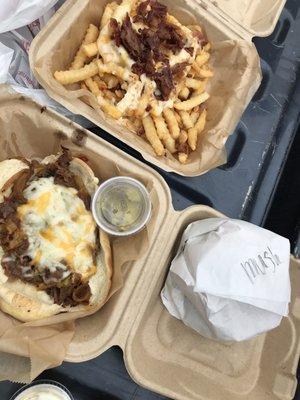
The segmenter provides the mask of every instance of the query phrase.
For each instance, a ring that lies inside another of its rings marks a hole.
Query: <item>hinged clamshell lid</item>
[[[201,5],[212,13],[217,15],[222,19],[224,23],[229,24],[233,29],[238,31],[241,36],[248,37],[259,36],[264,37],[270,35],[273,31],[275,27],[286,1],[287,0],[196,0],[201,3]]]

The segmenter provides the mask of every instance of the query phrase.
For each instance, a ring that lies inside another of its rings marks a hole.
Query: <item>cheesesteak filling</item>
[[[89,210],[90,198],[80,177],[72,173],[69,168],[71,157],[67,149],[63,149],[63,153],[54,163],[42,164],[37,161],[26,162],[30,168],[20,172],[14,181],[10,195],[0,205],[0,244],[4,252],[1,263],[5,273],[10,280],[18,279],[34,285],[40,290],[45,290],[55,303],[65,307],[88,303],[91,296],[91,291],[87,282],[90,276],[94,275],[96,270],[97,238],[96,227]]]

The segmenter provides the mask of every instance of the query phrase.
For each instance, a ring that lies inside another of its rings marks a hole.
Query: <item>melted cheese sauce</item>
[[[169,58],[169,62],[171,67],[178,63],[186,62],[190,62],[192,59],[191,55],[184,49],[181,49],[179,53],[175,54],[172,54]]]
[[[123,0],[121,4],[118,6],[114,12],[113,17],[114,18],[118,21],[116,22],[122,23],[128,12],[129,15],[132,8],[132,0]]]
[[[128,72],[131,72],[131,67],[134,62],[130,57],[126,49],[122,46],[118,47],[115,43],[110,37],[110,33],[109,22],[102,28],[97,43],[99,51],[103,58],[106,63],[111,62],[124,66],[128,68]],[[132,5],[132,0],[124,0],[116,9],[113,14],[112,18],[116,19],[121,25],[128,12],[129,15]]]
[[[54,272],[58,266],[64,270],[64,277],[67,277],[70,273],[64,262],[74,271],[82,274],[84,279],[87,279],[96,272],[96,267],[93,262],[92,251],[95,245],[95,232],[96,226],[91,213],[85,209],[84,203],[77,195],[77,190],[73,188],[68,188],[54,183],[54,177],[41,178],[31,183],[24,192],[24,196],[29,201],[24,205],[18,207],[18,215],[21,221],[23,229],[27,235],[29,240],[29,245],[28,254],[34,261],[37,267],[41,269],[47,267]]]
[[[128,88],[126,93],[122,100],[117,104],[117,108],[122,112],[126,111],[128,109],[135,109],[138,107],[138,103],[140,99],[141,95],[144,85],[141,81],[136,81],[132,83],[131,83]]]

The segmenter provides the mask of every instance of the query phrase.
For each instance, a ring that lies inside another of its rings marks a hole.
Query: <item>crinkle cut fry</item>
[[[89,78],[85,80],[85,83],[88,88],[92,93],[93,95],[97,97],[100,93],[100,90],[98,84],[92,79],[94,78]]]
[[[197,54],[195,61],[199,67],[201,67],[209,61],[210,55],[208,52],[202,51],[201,52],[198,56]]]
[[[181,118],[183,125],[185,129],[189,129],[193,127],[193,121],[191,119],[190,114],[186,111],[182,110],[184,111],[179,111],[179,114]]]
[[[114,1],[105,6],[99,25],[98,35],[91,41],[82,43],[81,48],[87,60],[93,57],[97,57],[92,61],[97,64],[98,70],[96,74],[89,76],[91,72],[88,67],[80,72],[79,77],[86,76],[82,81],[87,89],[95,95],[102,110],[114,118],[119,119],[122,115],[130,121],[140,121],[137,127],[148,125],[148,140],[152,146],[156,144],[156,154],[163,153],[166,148],[171,154],[177,152],[179,162],[186,162],[190,148],[196,148],[195,139],[191,139],[197,130],[196,125],[201,119],[199,105],[206,101],[209,96],[205,91],[206,80],[213,74],[208,66],[210,45],[199,41],[200,47],[193,51],[191,55],[193,59],[189,65],[189,70],[181,79],[173,93],[172,99],[173,106],[164,109],[156,97],[152,96],[153,86],[148,94],[145,86],[142,95],[135,106],[129,106],[123,111],[118,110],[118,102],[124,98],[132,82],[139,78],[139,70],[134,68],[135,74],[127,67],[130,63],[124,59],[123,48],[118,52],[110,51],[110,46],[106,46],[114,37],[113,33],[119,34],[116,26],[109,22],[113,18],[121,24],[124,17],[127,13],[132,17],[135,12],[135,4],[138,0],[122,0],[121,7]],[[178,27],[183,34],[191,34],[191,29],[181,24],[173,15],[167,14],[166,22]],[[64,75],[64,71],[58,71],[56,75],[61,81],[76,82],[74,75]],[[123,103],[125,104],[131,98],[128,96]],[[149,113],[150,121],[144,116]],[[154,131],[159,142],[155,141]],[[119,46],[117,39],[115,45]],[[149,74],[150,79],[155,80]],[[192,35],[198,38],[197,34]],[[199,26],[198,30],[202,30]]]
[[[97,62],[99,74],[108,73],[106,74],[111,74],[115,76],[124,80],[125,80],[128,78],[129,74],[124,68],[114,63],[102,63],[102,61],[98,60],[97,61]]]
[[[102,15],[100,25],[100,29],[102,29],[110,20],[113,16],[114,12],[118,5],[115,1],[112,2],[107,4]]]
[[[164,119],[162,116],[152,116],[157,132],[159,139],[162,140],[165,146],[170,153],[175,153],[176,151],[175,141],[170,134]]]
[[[162,156],[165,152],[164,147],[159,138],[157,134],[155,126],[153,121],[150,115],[148,115],[142,119],[143,126],[145,131],[145,135],[147,139],[153,148],[155,152],[158,156]]]
[[[165,108],[163,111],[163,115],[165,119],[170,132],[172,137],[175,139],[177,139],[178,138],[180,133],[180,129],[176,118],[173,110],[171,109]]]
[[[82,68],[87,60],[87,57],[83,50],[83,46],[95,42],[99,34],[99,30],[98,29],[95,25],[91,24],[90,24],[87,30],[86,34],[82,43],[77,52],[71,65],[70,69],[75,70]]]
[[[117,119],[121,118],[122,114],[120,110],[119,110],[112,104],[105,99],[104,99],[102,95],[101,94],[97,96],[97,100],[102,110],[113,118],[116,119]]]
[[[55,79],[60,83],[64,85],[66,85],[79,82],[84,80],[90,78],[98,73],[98,69],[97,64],[93,61],[89,64],[87,64],[83,67],[79,69],[75,70],[60,71],[56,71],[54,74]]]
[[[188,132],[188,143],[190,147],[193,151],[196,150],[197,144],[198,136],[203,130],[205,126],[206,120],[206,118],[207,112],[205,108],[200,115],[194,127],[189,129]]]
[[[96,56],[98,53],[98,47],[96,42],[91,42],[93,43],[86,44],[82,46],[83,53],[88,57],[90,58]]]
[[[209,94],[207,92],[203,92],[203,93],[196,96],[190,98],[190,99],[180,102],[174,104],[174,108],[177,110],[186,110],[184,111],[190,110],[195,107],[205,102],[209,98]]]

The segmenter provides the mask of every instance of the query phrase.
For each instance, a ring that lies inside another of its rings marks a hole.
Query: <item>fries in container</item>
[[[201,27],[197,25],[184,26],[173,16],[169,14],[166,6],[154,0],[123,0],[120,5],[113,1],[107,5],[97,27],[91,23],[68,71],[55,71],[54,78],[63,85],[78,84],[79,87],[92,93],[103,112],[130,128],[150,143],[156,155],[160,157],[169,154],[177,158],[180,163],[186,163],[190,152],[196,150],[199,140],[204,133],[207,116],[206,103],[209,98],[209,94],[206,89],[208,81],[213,77],[213,69],[209,66],[211,45],[207,40]]]

